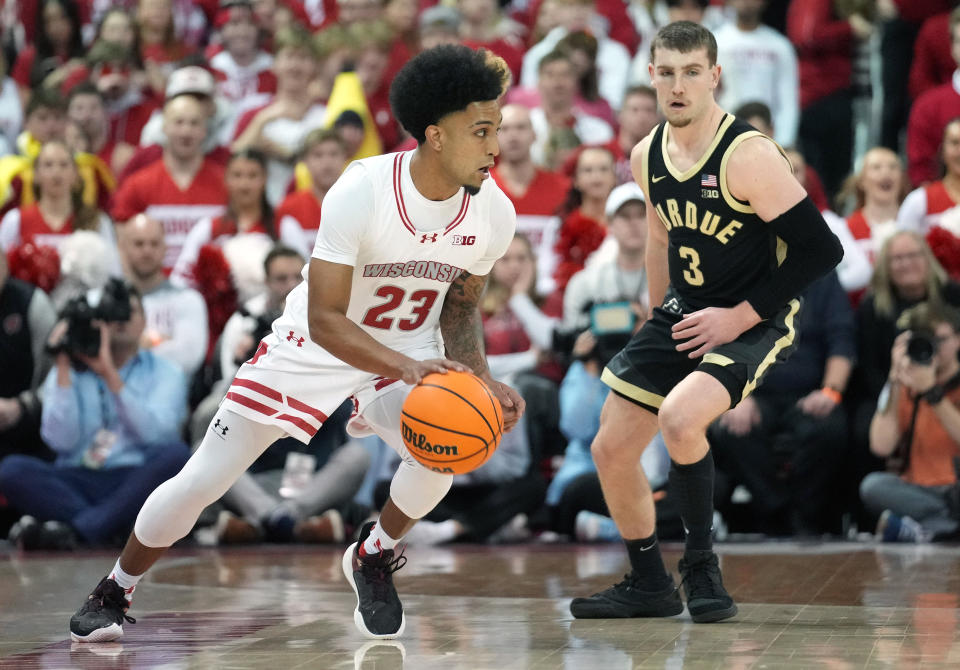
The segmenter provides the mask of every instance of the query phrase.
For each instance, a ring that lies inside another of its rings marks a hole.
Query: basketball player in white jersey
[[[485,379],[504,407],[505,430],[515,426],[525,406],[517,392],[492,380],[484,357],[477,304],[494,261],[504,253],[514,234],[516,215],[509,200],[488,175],[498,150],[497,132],[501,118],[498,101],[511,77],[504,61],[486,51],[446,45],[419,54],[396,77],[390,93],[395,116],[419,143],[415,151],[369,158],[352,163],[325,197],[322,221],[304,282],[288,295],[285,311],[253,356],[240,370],[198,450],[180,473],[157,488],[145,502],[123,552],[109,576],[104,578],[69,622],[74,641],[107,641],[119,638],[136,583],[167,548],[190,531],[202,509],[219,498],[268,446],[286,434],[308,443],[329,414],[349,397],[356,408],[348,430],[354,435],[376,433],[404,457],[391,485],[391,495],[376,523],[367,523],[343,559],[344,573],[358,597],[354,620],[361,632],[376,639],[399,636],[404,630],[404,613],[391,578],[407,559],[393,554],[399,539],[440,501],[451,486],[452,476],[429,471],[409,456],[400,435],[400,411],[408,392],[428,373],[468,369]]]

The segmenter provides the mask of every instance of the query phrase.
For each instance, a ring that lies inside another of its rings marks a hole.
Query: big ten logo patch
[[[476,236],[474,235],[462,236],[464,235],[454,235],[452,241],[452,245],[471,246],[476,243]]]

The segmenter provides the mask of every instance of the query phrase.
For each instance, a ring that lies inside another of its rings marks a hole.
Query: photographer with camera
[[[960,454],[960,310],[938,302],[924,302],[906,311],[902,318],[907,330],[896,338],[892,349],[889,375],[870,426],[870,449],[876,456],[888,459],[888,469],[898,471],[869,473],[860,484],[861,499],[870,512],[881,515],[876,532],[882,541],[923,542],[955,534],[958,529],[956,460]]]
[[[139,347],[145,321],[140,295],[120,280],[113,279],[100,295],[80,296],[69,302],[48,339],[48,348],[56,353],[56,364],[44,383],[44,402],[41,418],[41,435],[58,457],[52,465],[32,456],[12,455],[0,463],[0,492],[24,515],[11,531],[11,540],[25,549],[71,549],[78,541],[97,546],[124,535],[132,526],[141,505],[154,488],[177,472],[189,458],[189,449],[180,441],[179,428],[186,415],[186,388],[183,374],[175,365]]]

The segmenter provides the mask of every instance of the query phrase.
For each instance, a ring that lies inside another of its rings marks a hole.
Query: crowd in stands
[[[721,105],[776,141],[846,251],[840,267],[805,291],[798,350],[708,432],[718,472],[716,531],[776,537],[873,534],[885,541],[923,542],[956,538],[960,515],[960,9],[948,0],[845,2],[821,0],[537,0],[0,0],[0,532],[22,549],[110,545],[125,536],[148,493],[182,466],[206,430],[238,366],[254,355],[310,257],[326,194],[350,160],[416,147],[390,113],[389,86],[404,63],[421,50],[450,43],[488,49],[505,58],[514,80],[503,101],[499,161],[490,174],[518,210],[518,233],[494,268],[480,306],[492,374],[524,394],[528,413],[481,470],[458,477],[449,495],[407,538],[412,543],[543,540],[613,541],[619,537],[605,506],[590,447],[608,389],[599,379],[604,365],[649,315],[645,255],[648,207],[630,169],[630,150],[660,122],[649,73],[650,43],[659,28],[676,19],[700,22],[715,31],[719,48]],[[193,542],[342,542],[384,501],[395,454],[377,438],[347,438],[348,401],[307,446],[288,438],[277,443],[200,520]],[[655,492],[660,537],[683,536],[666,474],[670,461],[659,435],[647,448],[641,465]]]

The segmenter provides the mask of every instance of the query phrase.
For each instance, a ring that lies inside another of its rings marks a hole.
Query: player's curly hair
[[[422,52],[407,63],[394,79],[390,92],[390,102],[395,118],[421,145],[425,140],[426,128],[449,114],[464,110],[470,103],[499,99],[510,83],[510,72],[503,59],[484,49],[475,50],[459,45],[443,45]]]

